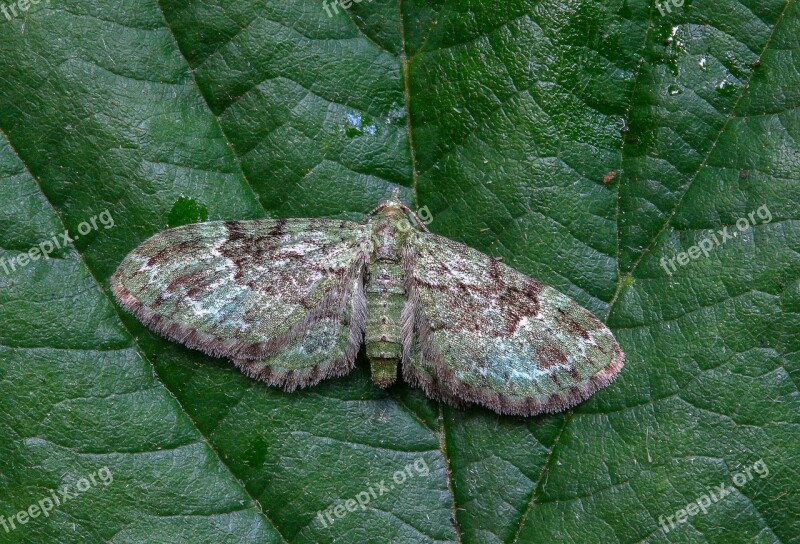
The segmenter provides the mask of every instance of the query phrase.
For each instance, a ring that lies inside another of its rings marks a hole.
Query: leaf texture
[[[0,514],[6,519],[107,466],[114,478],[7,532],[0,526],[0,542],[404,542],[517,543],[540,542],[799,542],[800,286],[800,71],[800,2],[787,0],[657,3],[618,1],[364,1],[328,14],[322,4],[306,0],[111,2],[50,0],[0,16],[0,277]],[[606,321],[626,355],[625,370],[612,385],[567,413],[526,419],[440,406],[405,384],[383,392],[371,384],[363,357],[348,376],[290,394],[249,379],[223,360],[213,359],[152,335],[112,302],[110,278],[125,254],[175,221],[312,217],[357,220],[395,187],[416,207],[429,207],[432,231],[480,250],[561,291]],[[722,483],[733,491],[668,531],[660,516],[672,516]],[[733,237],[673,269],[667,263],[727,227]],[[64,231],[76,238],[41,259],[18,259]],[[323,524],[326,513],[373,488],[369,503]],[[770,472],[737,485],[732,480],[761,459]],[[769,222],[757,215],[742,232],[735,225],[766,205]],[[114,218],[110,229],[98,220],[104,209]]]

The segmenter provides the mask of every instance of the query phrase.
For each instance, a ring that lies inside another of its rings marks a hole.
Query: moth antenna
[[[385,207],[385,202],[386,201],[382,202],[372,210],[366,214],[365,220],[366,222],[367,217],[373,215]]]

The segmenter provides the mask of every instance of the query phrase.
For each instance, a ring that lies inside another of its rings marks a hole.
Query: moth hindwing
[[[405,379],[433,398],[453,403],[479,403],[501,413],[530,415],[569,408],[608,383],[620,372],[624,357],[610,330],[600,321],[565,295],[471,248],[412,226],[413,213],[394,196],[377,207],[371,221],[365,224],[327,219],[276,219],[201,223],[167,230],[150,238],[128,255],[110,280],[119,303],[151,328],[173,340],[215,356],[230,358],[245,374],[291,390],[351,371],[362,341],[371,364],[373,381],[383,388],[396,381],[398,363]]]

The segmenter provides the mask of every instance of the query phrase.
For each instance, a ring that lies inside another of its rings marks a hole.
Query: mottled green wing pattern
[[[282,348],[259,358],[234,358],[233,362],[248,376],[259,379],[273,385],[280,385],[290,391],[296,388],[315,384],[327,377],[344,375],[353,369],[356,355],[363,339],[367,308],[363,285],[363,277],[358,275],[348,290],[334,291],[333,301],[338,300],[345,306],[335,305],[336,311],[322,313],[289,339]]]
[[[362,340],[365,305],[362,285],[364,271],[371,248],[368,226],[346,221],[323,219],[279,219],[271,220],[211,222],[188,225],[168,230],[151,237],[126,257],[112,278],[112,288],[119,302],[147,325],[169,338],[214,356],[229,357],[248,374],[288,389],[313,384],[326,377],[343,374],[352,368],[357,350]]]
[[[406,380],[423,388],[428,396],[457,404],[461,401],[481,404],[501,413],[526,415],[563,410],[576,404],[610,382],[622,369],[624,357],[610,330],[589,312],[565,295],[471,248],[437,235],[415,232],[409,237],[404,255],[408,303],[403,314],[404,336],[403,372]]]

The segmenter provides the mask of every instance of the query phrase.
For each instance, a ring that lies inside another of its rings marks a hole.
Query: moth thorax
[[[378,261],[398,261],[400,258],[402,241],[396,228],[392,221],[385,219],[380,221],[375,225],[372,236],[375,249],[375,256]]]

